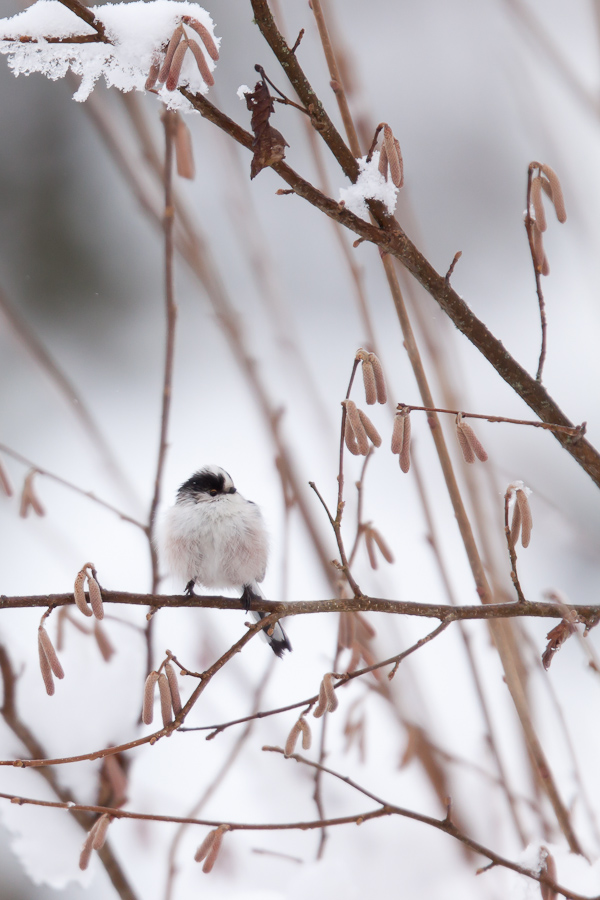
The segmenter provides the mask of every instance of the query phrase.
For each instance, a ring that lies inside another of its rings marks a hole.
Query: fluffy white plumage
[[[207,466],[196,473],[180,487],[175,504],[165,515],[163,526],[163,541],[165,558],[170,572],[182,578],[186,584],[186,591],[192,594],[195,583],[209,589],[236,587],[241,589],[243,598],[248,605],[253,596],[259,598],[264,596],[257,584],[264,579],[268,554],[268,539],[262,515],[258,507],[238,493],[229,474],[218,466]],[[289,641],[278,622],[272,636],[267,635],[267,639],[279,657],[285,649],[292,650]],[[252,611],[256,620],[265,617],[261,613]]]

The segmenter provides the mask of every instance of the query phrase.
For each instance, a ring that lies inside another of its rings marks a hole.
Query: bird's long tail
[[[280,623],[278,621],[273,628],[273,633],[270,635],[266,628],[262,630],[264,636],[273,651],[278,657],[282,658],[285,650],[291,651],[292,647],[288,637]],[[248,599],[248,594],[253,595],[260,599],[266,599],[261,589],[255,581],[251,585],[245,586],[244,594]],[[267,614],[259,611],[252,610],[251,614],[257,622],[266,617]]]

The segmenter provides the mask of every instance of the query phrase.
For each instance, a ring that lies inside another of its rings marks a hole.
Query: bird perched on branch
[[[262,515],[256,504],[247,500],[237,491],[229,474],[218,466],[207,466],[194,474],[179,488],[174,506],[169,509],[164,519],[163,538],[166,561],[171,573],[184,579],[186,583],[185,592],[192,596],[195,583],[209,588],[239,587],[242,591],[242,598],[248,612],[252,600],[265,598],[258,584],[264,579],[268,553],[268,540]],[[276,622],[272,635],[264,628],[266,638],[276,655],[281,657],[284,651],[292,649],[288,638],[280,624]],[[265,617],[265,613],[252,610],[256,622]]]

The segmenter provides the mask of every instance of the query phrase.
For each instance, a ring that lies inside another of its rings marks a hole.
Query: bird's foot
[[[240,599],[244,604],[245,611],[249,612],[251,604],[253,599],[260,599],[254,591],[253,591],[251,586],[247,584],[248,585],[244,585],[242,595]]]
[[[189,581],[185,587],[184,592],[187,596],[192,596],[194,595],[194,591],[195,579],[193,579]]]

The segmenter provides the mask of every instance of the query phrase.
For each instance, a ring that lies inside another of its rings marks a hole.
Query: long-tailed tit
[[[262,515],[256,504],[247,500],[237,491],[229,474],[218,466],[207,466],[196,473],[179,488],[175,504],[166,514],[163,532],[164,548],[167,564],[172,574],[182,577],[186,583],[185,592],[191,595],[196,583],[208,588],[239,587],[247,610],[253,598],[265,598],[257,583],[264,579],[268,552],[268,540]],[[276,623],[272,636],[265,631],[266,637],[276,655],[281,657],[284,651],[293,649],[280,623]],[[256,621],[265,617],[265,612],[251,611]]]

